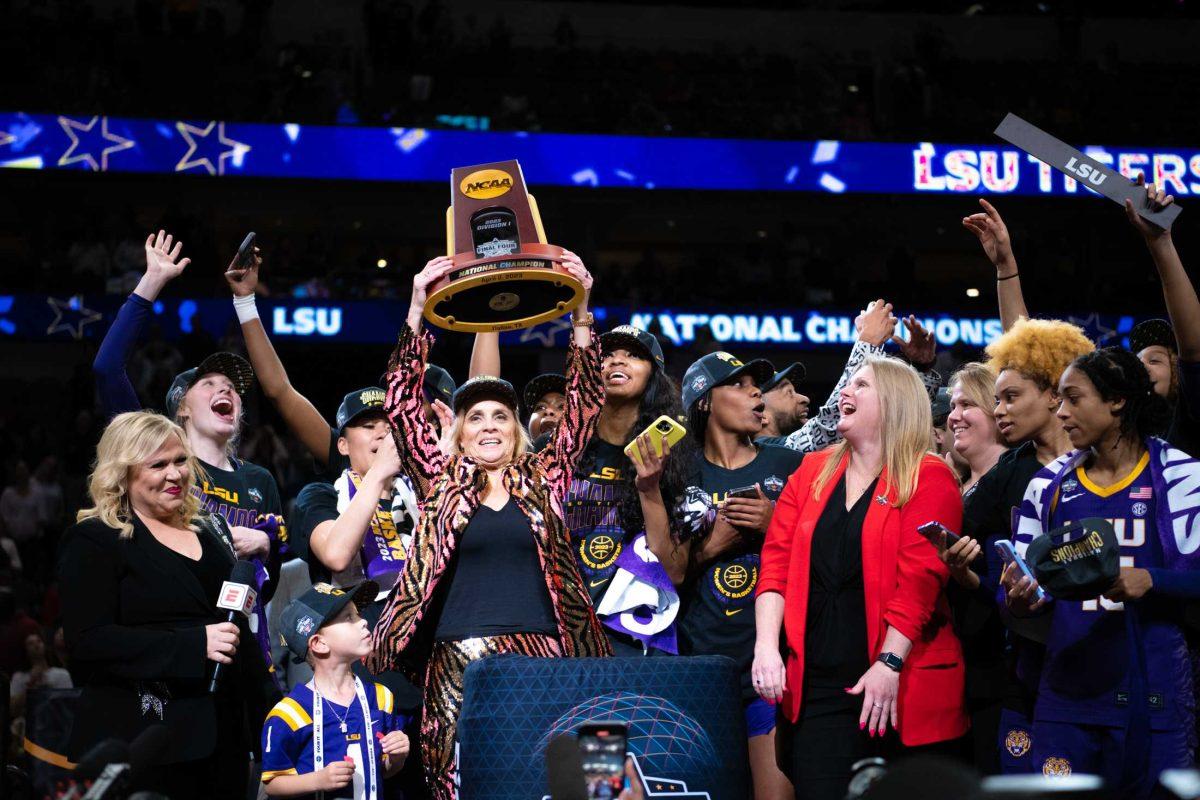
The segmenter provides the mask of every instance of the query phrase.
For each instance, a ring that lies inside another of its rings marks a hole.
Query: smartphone
[[[687,432],[685,427],[668,415],[662,415],[624,448],[625,454],[633,460],[640,461],[637,440],[642,435],[647,436],[657,455],[661,456],[663,452],[663,441],[666,441],[668,445],[673,446],[683,439]]]
[[[955,545],[961,538],[952,532],[941,523],[936,521],[930,521],[918,527],[917,532],[929,541],[936,547],[940,548],[949,548]]]
[[[627,726],[621,723],[600,722],[581,726],[576,733],[583,767],[588,800],[615,800],[627,786],[625,775],[625,763],[627,751],[628,733]]]
[[[754,484],[749,486],[734,489],[726,493],[726,501],[730,498],[740,498],[753,499],[758,497],[758,485]]]
[[[1010,563],[1016,563],[1023,575],[1027,576],[1032,580],[1037,580],[1030,568],[1017,552],[1012,542],[1006,539],[1000,539],[995,544],[996,552],[1006,566]],[[1039,584],[1036,593],[1036,599],[1040,601],[1048,599],[1047,595]]]
[[[255,232],[249,232],[237,250],[236,262],[238,269],[245,269],[250,267],[253,263],[254,248],[256,237]]]

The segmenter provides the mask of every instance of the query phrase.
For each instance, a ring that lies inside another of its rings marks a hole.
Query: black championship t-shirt
[[[205,474],[196,476],[194,491],[200,499],[203,508],[224,518],[230,527],[240,526],[253,528],[260,515],[271,514],[282,516],[282,505],[277,484],[271,473],[261,466],[231,458],[234,470],[225,470],[202,461],[199,462]],[[273,596],[279,569],[281,547],[288,544],[288,528],[280,523],[267,555],[259,559],[264,563],[269,576],[260,594],[263,605]]]
[[[1025,694],[1014,681],[1014,635],[1009,633],[1000,616],[997,594],[1003,564],[994,546],[999,539],[1011,539],[1019,511],[1029,482],[1043,466],[1038,460],[1034,443],[1028,442],[1003,453],[994,466],[964,495],[963,535],[973,538],[982,546],[983,554],[971,566],[980,579],[980,586],[972,593],[951,579],[948,585],[948,594],[954,615],[956,630],[963,645],[966,668],[966,694],[969,699],[984,701],[1008,697],[1015,700]],[[1040,646],[1022,639],[1019,646],[1033,648]]]
[[[206,475],[197,476],[196,489],[204,508],[225,518],[230,526],[252,527],[260,514],[282,514],[282,505],[277,484],[273,476],[265,468],[249,462],[233,460],[234,470],[224,470],[204,462],[200,463]]]
[[[622,526],[619,509],[626,490],[625,471],[634,468],[621,448],[595,436],[588,445],[572,480],[565,507],[565,522],[570,534],[576,561],[594,606],[599,604],[617,570],[616,562],[624,547],[628,546],[626,539],[628,533]]]
[[[725,655],[734,659],[742,670],[743,696],[751,699],[755,694],[750,684],[749,670],[752,663],[755,638],[754,602],[761,561],[760,554],[765,535],[760,532],[744,537],[742,545],[701,566],[682,593],[684,602],[680,632],[680,653],[691,655]],[[728,470],[701,459],[700,487],[714,506],[725,500],[729,492],[758,484],[769,499],[777,500],[790,476],[799,468],[803,453],[783,447],[763,446],[753,461],[737,470]]]

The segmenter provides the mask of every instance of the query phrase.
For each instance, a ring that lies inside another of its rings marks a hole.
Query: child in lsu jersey
[[[1018,524],[1017,541],[1021,553],[1034,537],[1083,518],[1098,517],[1111,521],[1120,546],[1121,572],[1113,586],[1100,597],[1084,601],[1050,600],[1050,628],[1034,712],[1033,755],[1035,767],[1051,777],[1083,772],[1101,775],[1125,797],[1147,797],[1164,769],[1190,766],[1194,705],[1191,672],[1181,621],[1183,600],[1198,597],[1199,562],[1175,533],[1172,492],[1180,487],[1194,494],[1183,471],[1200,480],[1200,463],[1147,435],[1161,425],[1164,411],[1141,364],[1126,350],[1107,348],[1077,358],[1061,377],[1059,417],[1077,450],[1052,463],[1031,480]],[[1022,578],[1010,564],[1004,575],[1010,606],[1017,614],[1035,612],[1046,603],[1033,601],[1036,582]]]
[[[394,699],[391,691],[379,683],[365,683],[353,674],[352,665],[370,651],[370,635],[365,621],[358,615],[358,607],[372,603],[379,587],[369,580],[347,592],[320,583],[288,605],[281,617],[282,634],[291,652],[308,660],[315,672],[312,681],[298,686],[268,714],[262,733],[263,763],[262,779],[269,797],[346,798],[353,800],[376,800],[384,796],[383,780],[399,771],[409,751],[409,740],[402,730],[409,720],[394,713]]]

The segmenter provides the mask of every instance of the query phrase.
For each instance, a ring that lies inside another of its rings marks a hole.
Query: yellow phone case
[[[623,449],[625,454],[632,459],[638,460],[637,440],[642,435],[647,435],[658,456],[662,456],[664,440],[672,447],[686,436],[687,431],[685,427],[669,415],[662,415],[657,419]]]

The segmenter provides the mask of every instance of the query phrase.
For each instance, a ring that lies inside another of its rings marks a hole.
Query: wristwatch
[[[883,652],[877,657],[877,662],[881,663],[890,669],[898,673],[900,672],[904,664],[904,660],[896,654],[889,652]]]

